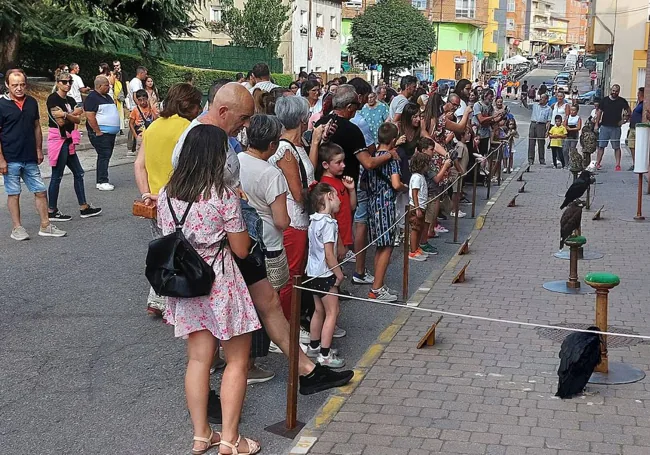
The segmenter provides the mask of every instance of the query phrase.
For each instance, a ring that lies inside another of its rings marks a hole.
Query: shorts
[[[460,173],[454,169],[450,172],[450,177],[449,177],[451,188],[453,193],[457,193],[462,192],[462,182],[463,180]]]
[[[304,287],[311,289],[313,294],[320,294],[323,292],[331,292],[334,287],[337,278],[333,275],[325,277],[317,277],[312,279],[312,277],[306,277],[312,280],[304,284]],[[316,292],[320,290],[322,292]]]
[[[435,210],[436,202],[435,200],[431,200],[426,206],[424,219],[425,223],[431,224],[435,222],[436,221],[435,216]]]
[[[7,174],[4,175],[4,183],[5,191],[8,196],[21,195],[21,187],[20,180],[22,179],[30,193],[42,193],[48,190],[41,176],[40,169],[36,162],[9,162],[7,165]]]
[[[479,143],[479,154],[486,156],[488,155],[490,146],[490,139],[491,138],[488,137],[484,138],[480,138]]]
[[[243,259],[238,258],[237,256],[233,254],[236,263],[239,268],[242,275],[247,286],[250,286],[267,278],[267,274],[266,269],[264,255],[258,244],[254,248],[253,252]]]
[[[417,216],[417,212],[414,206],[410,206],[409,215],[409,220],[411,227],[412,231],[421,231],[425,217],[419,218]],[[426,208],[422,209],[425,214],[427,208],[433,204],[429,203]]]
[[[626,144],[630,149],[635,149],[635,140],[636,136],[635,132],[635,128],[630,128],[627,135]]]
[[[354,215],[354,222],[357,223],[368,224],[368,196],[365,190],[359,190],[357,193],[357,206]]]
[[[601,125],[599,130],[598,147],[602,148],[606,148],[608,143],[611,143],[612,148],[616,150],[620,148],[621,127],[605,126]]]

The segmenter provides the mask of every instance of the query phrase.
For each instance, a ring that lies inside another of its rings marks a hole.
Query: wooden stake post
[[[402,294],[404,303],[408,298],[409,274],[409,264],[410,242],[410,214],[409,205],[407,204],[405,208],[404,231],[404,246],[403,269],[403,273]],[[435,203],[435,201],[431,201],[428,203]]]
[[[472,200],[471,217],[474,218],[475,216],[476,203],[477,187],[477,182],[479,162],[475,163],[475,164],[473,176],[473,181]]]
[[[596,288],[596,324],[601,331],[608,331],[608,295],[609,291],[608,289]],[[607,339],[607,335],[602,335],[603,339],[603,343],[601,343],[601,362],[596,366],[595,371],[602,373],[607,373],[609,369],[608,362]]]

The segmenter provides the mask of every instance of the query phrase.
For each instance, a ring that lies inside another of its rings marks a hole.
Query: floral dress
[[[200,255],[210,264],[215,259],[213,266],[216,277],[209,295],[192,298],[184,298],[168,297],[164,316],[168,324],[175,326],[175,337],[182,337],[196,331],[209,330],[216,339],[227,340],[235,336],[255,331],[261,327],[256,311],[246,285],[230,251],[227,247],[220,250],[220,246],[227,232],[236,233],[247,230],[242,217],[239,198],[230,190],[226,189],[220,198],[213,189],[212,197],[205,199],[201,196],[192,206],[182,229],[187,239]],[[158,224],[164,235],[172,233],[175,228],[173,218],[168,206],[166,189],[162,188],[157,206]],[[187,208],[188,202],[172,199],[172,206],[179,220]]]

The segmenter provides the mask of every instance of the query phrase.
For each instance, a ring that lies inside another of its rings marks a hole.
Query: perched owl
[[[583,157],[578,151],[577,149],[573,147],[569,149],[569,165],[570,171],[575,172],[580,172],[584,170]]]
[[[591,158],[591,154],[595,152],[597,148],[598,136],[594,129],[594,125],[590,117],[585,123],[582,129],[580,137],[580,144],[582,148],[582,152],[585,154],[584,158],[585,164],[584,162],[583,168],[587,166]]]

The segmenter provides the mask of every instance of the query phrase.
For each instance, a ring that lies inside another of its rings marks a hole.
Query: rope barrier
[[[376,239],[368,243],[368,245],[344,260],[315,277],[312,277],[302,282],[305,284],[317,278],[324,276],[329,272],[330,272],[337,267],[339,267],[357,257],[361,253],[365,251],[373,245],[386,234],[396,227],[408,214],[408,212],[406,212],[398,218],[391,226],[379,235],[378,235]],[[426,201],[425,206],[443,196],[453,185],[471,172],[480,163],[475,161],[474,165],[465,172],[452,181],[440,194]],[[505,144],[501,143],[498,147],[493,150],[484,157],[485,159],[489,159],[492,155],[500,150]]]
[[[409,310],[418,311],[448,316],[506,324],[530,327],[560,330],[572,332],[593,333],[603,335],[646,340],[650,340],[650,336],[645,335],[625,334],[613,332],[599,331],[594,331],[583,329],[549,325],[503,319],[485,317],[433,309],[410,306],[406,306],[401,303],[386,302],[378,300],[321,291],[316,291],[320,294],[327,295],[331,295],[351,300],[355,300],[396,307]],[[313,292],[314,290],[310,288],[302,286],[293,286],[298,289]]]

